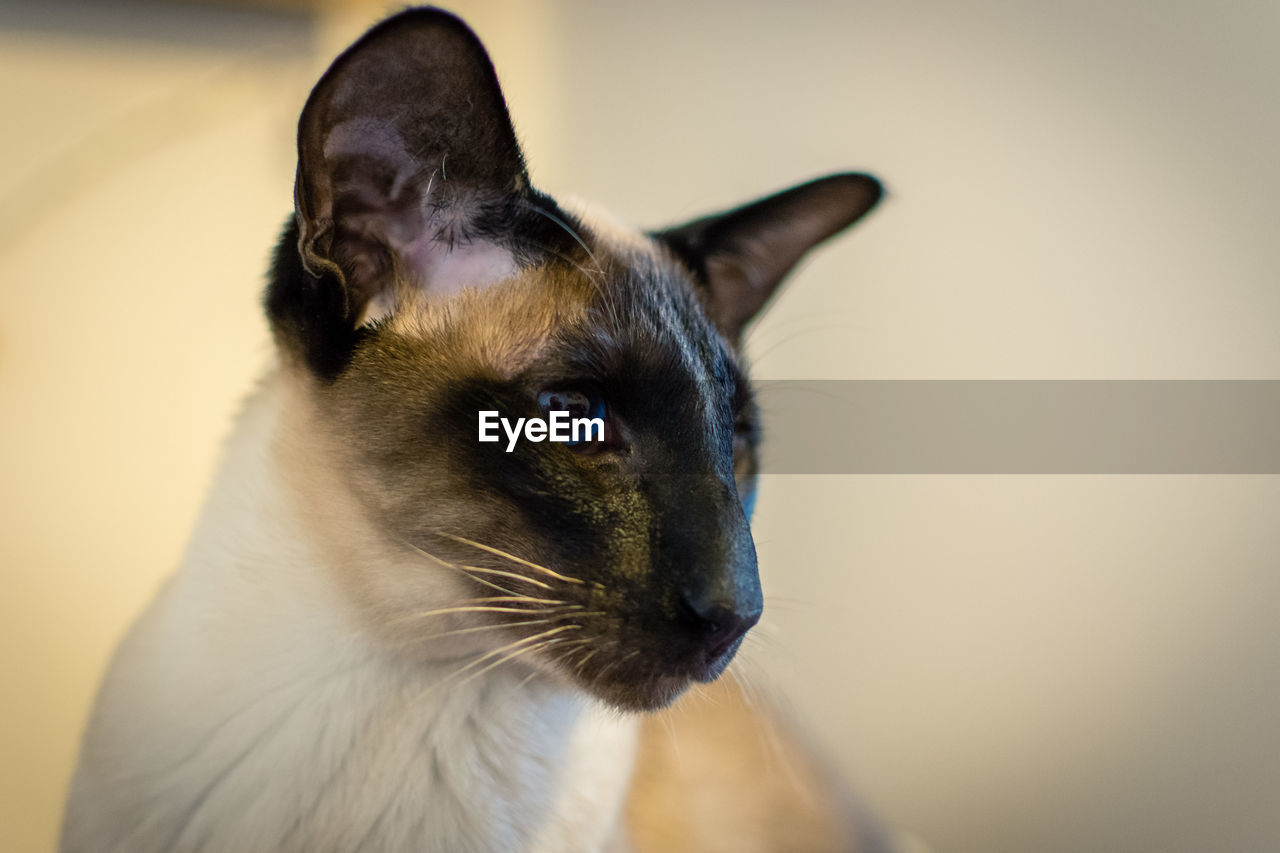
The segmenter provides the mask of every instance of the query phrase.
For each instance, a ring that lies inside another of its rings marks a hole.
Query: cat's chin
[[[669,706],[685,692],[693,683],[693,679],[686,677],[667,676],[650,680],[642,684],[617,683],[605,685],[593,685],[589,692],[598,699],[620,711],[638,713],[659,711]]]
[[[741,641],[735,643],[716,659],[677,667],[671,670],[647,669],[641,666],[604,681],[598,679],[583,687],[597,698],[619,710],[629,712],[653,712],[667,708],[695,683],[710,683],[721,676],[734,658]]]

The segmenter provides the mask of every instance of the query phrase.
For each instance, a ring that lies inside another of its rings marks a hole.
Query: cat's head
[[[652,234],[628,230],[559,205],[532,187],[493,68],[473,32],[438,9],[403,12],[376,27],[339,58],[316,86],[301,116],[295,217],[279,247],[266,302],[286,372],[305,390],[316,463],[332,462],[349,497],[351,527],[375,532],[383,557],[354,562],[346,580],[367,622],[406,649],[467,642],[475,671],[512,658],[555,674],[622,708],[647,709],[664,706],[691,683],[717,677],[761,614],[762,596],[748,519],[755,485],[758,421],[737,345],[741,332],[806,250],[856,221],[879,200],[879,185],[864,174],[841,174],[811,182],[732,211]],[[602,441],[479,441],[479,413],[492,410],[512,422],[566,407],[605,421]]]

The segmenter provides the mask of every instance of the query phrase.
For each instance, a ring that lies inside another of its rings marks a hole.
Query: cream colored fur
[[[276,370],[253,396],[242,415],[182,566],[121,643],[90,720],[64,823],[63,853],[179,851],[415,851],[584,851],[623,848],[619,815],[633,764],[636,736],[633,719],[617,715],[519,659],[467,677],[450,677],[478,648],[444,640],[411,657],[370,627],[348,585],[356,561],[363,576],[408,557],[381,541],[344,494],[340,471],[329,464],[300,386],[286,371]],[[423,606],[445,607],[460,596],[456,578],[422,562]]]

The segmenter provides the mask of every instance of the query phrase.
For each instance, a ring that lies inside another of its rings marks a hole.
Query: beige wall
[[[760,376],[790,378],[1280,378],[1280,279],[1276,11],[1261,3],[1090,3],[704,4],[547,1],[463,6],[490,45],[543,188],[601,200],[639,223],[677,218],[835,168],[866,167],[884,176],[894,196],[857,234],[814,259],[752,338]],[[758,535],[771,606],[767,637],[752,654],[869,797],[904,828],[939,851],[1265,850],[1280,844],[1279,714],[1280,482],[1274,477],[990,477],[771,477],[759,505]],[[292,124],[308,84],[325,59],[368,19],[359,9],[308,21],[94,4],[61,11],[0,4],[0,519],[0,850],[50,850],[79,727],[113,641],[178,558],[233,409],[270,352],[256,303],[272,238],[291,202]]]

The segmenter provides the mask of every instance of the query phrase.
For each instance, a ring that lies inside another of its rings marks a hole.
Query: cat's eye
[[[735,476],[740,484],[754,477],[757,470],[757,461],[754,455],[753,450],[758,441],[758,424],[743,412],[735,419],[733,435],[733,457]]]
[[[733,431],[733,439],[735,452],[749,449],[757,443],[758,437],[758,427],[749,410],[744,410],[735,417]]]
[[[550,388],[538,393],[538,405],[543,416],[551,422],[552,412],[566,412],[568,417],[561,420],[569,437],[561,443],[581,451],[603,449],[612,441],[607,408],[602,393],[592,389]]]

